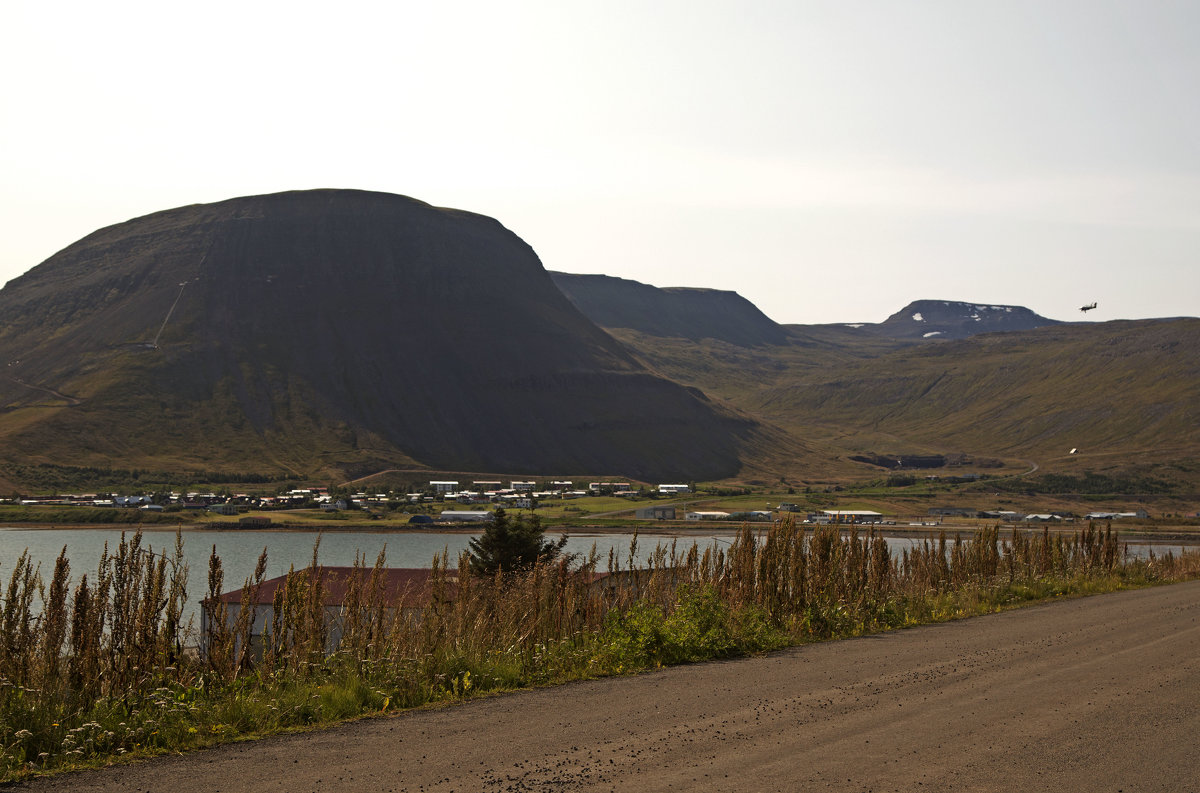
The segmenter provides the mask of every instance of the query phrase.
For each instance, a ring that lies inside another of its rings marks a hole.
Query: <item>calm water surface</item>
[[[319,534],[309,531],[219,531],[197,530],[183,532],[184,555],[190,574],[192,594],[206,585],[209,556],[214,548],[224,567],[226,589],[238,586],[251,574],[264,547],[268,554],[267,578],[286,574],[291,567],[302,568],[310,563]],[[349,566],[361,555],[370,567],[381,551],[386,551],[386,566],[428,568],[436,554],[445,554],[455,567],[460,553],[467,550],[472,534],[455,532],[332,532],[319,535],[318,560],[322,565]],[[34,563],[41,563],[46,577],[65,546],[73,578],[95,571],[106,543],[111,553],[121,541],[121,529],[37,529],[0,527],[0,580],[6,580],[18,556],[27,549]],[[610,549],[615,550],[623,568],[627,564],[633,533],[603,534],[571,533],[565,551],[586,556],[595,547],[605,569]],[[143,530],[142,545],[157,553],[174,554],[175,530]],[[668,545],[677,538],[670,535],[639,533],[636,560],[641,563],[659,542]],[[686,548],[696,541],[703,548],[713,544],[728,546],[733,532],[679,537],[679,548]]]
[[[223,563],[225,590],[240,586],[251,573],[264,547],[268,554],[267,578],[285,574],[293,566],[299,569],[310,563],[318,534],[310,531],[183,531],[184,555],[189,572],[189,599],[194,603],[205,594],[209,556],[214,546]],[[385,550],[387,567],[429,567],[435,554],[445,554],[454,567],[461,552],[467,550],[471,535],[463,532],[330,532],[319,535],[318,561],[329,566],[351,566],[360,555],[370,567],[380,552]],[[44,579],[48,579],[57,555],[66,547],[73,582],[95,571],[106,543],[111,551],[121,542],[121,529],[37,529],[0,527],[0,585],[6,585],[17,557],[27,549],[35,565],[41,563]],[[606,570],[610,549],[614,550],[623,568],[628,562],[632,533],[577,533],[570,534],[565,551],[586,556],[594,546],[601,560],[600,568]],[[675,540],[682,551],[695,542],[703,549],[710,546],[728,547],[735,530],[730,531],[681,535],[639,532],[635,561],[642,563],[659,542],[668,546]],[[173,554],[175,530],[143,530],[143,546],[157,553]],[[885,538],[896,555],[919,541],[909,537]],[[1181,552],[1181,545],[1154,545],[1154,553]],[[1131,554],[1147,556],[1152,546],[1129,544]]]

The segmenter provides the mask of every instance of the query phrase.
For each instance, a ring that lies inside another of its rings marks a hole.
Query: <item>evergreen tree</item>
[[[539,516],[518,515],[515,519],[510,519],[504,509],[495,510],[492,521],[480,537],[471,539],[469,543],[469,559],[472,572],[479,575],[491,575],[498,571],[511,572],[531,567],[538,562],[552,560],[560,554],[567,541],[565,534],[557,542],[544,539],[544,531]]]

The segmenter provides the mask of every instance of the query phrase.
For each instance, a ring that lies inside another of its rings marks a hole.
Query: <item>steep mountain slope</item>
[[[734,292],[693,288],[660,288],[625,279],[602,275],[579,275],[551,271],[554,282],[589,319],[604,328],[624,328],[649,335],[693,340],[712,339],[744,347],[784,343],[786,332],[747,300]]]
[[[864,328],[891,338],[915,339],[919,338],[960,339],[982,333],[1029,330],[1062,323],[1041,316],[1021,306],[967,303],[959,301],[921,300],[914,302],[892,315],[882,323],[864,326]]]
[[[651,478],[720,478],[738,472],[743,451],[761,440],[755,423],[645,369],[624,347],[585,318],[561,295],[529,246],[494,220],[393,195],[343,190],[319,190],[242,198],[169,210],[96,231],[0,290],[0,440],[10,460],[259,471],[358,472],[399,464],[463,470],[617,472]]]

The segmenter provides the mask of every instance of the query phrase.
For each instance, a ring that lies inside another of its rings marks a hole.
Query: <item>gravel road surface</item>
[[[496,697],[447,708],[355,722],[335,729],[235,745],[178,757],[46,779],[12,787],[19,791],[120,791],[254,793],[325,791],[758,791],[1198,791],[1200,782],[1200,581],[1186,584],[1058,602],[993,616],[793,649],[759,658],[703,664]]]

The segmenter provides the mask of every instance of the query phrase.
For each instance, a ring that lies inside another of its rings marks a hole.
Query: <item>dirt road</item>
[[[355,723],[335,730],[292,736],[17,786],[20,791],[209,791],[258,793],[324,791],[882,791],[1197,791],[1200,779],[1200,582],[1054,603],[1006,614],[802,648],[759,658],[675,668],[630,678],[596,681],[476,701],[462,706]]]

